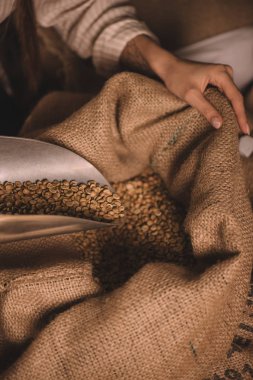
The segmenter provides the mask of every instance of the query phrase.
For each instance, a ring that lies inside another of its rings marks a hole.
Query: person
[[[208,85],[213,85],[223,92],[231,102],[237,118],[241,132],[249,134],[249,127],[244,105],[243,96],[233,80],[233,70],[231,65],[220,63],[212,63],[194,62],[184,57],[171,53],[160,46],[158,39],[143,22],[138,19],[135,9],[129,0],[57,0],[53,1],[47,0],[17,0],[0,2],[0,23],[4,23],[15,9],[15,22],[23,55],[22,65],[28,79],[27,86],[31,91],[35,91],[37,83],[38,51],[36,44],[36,31],[34,13],[38,24],[45,28],[54,27],[66,44],[83,59],[87,59],[91,57],[98,73],[108,77],[122,68],[126,68],[158,77],[171,92],[191,105],[204,115],[214,128],[219,128],[222,124],[222,118],[218,111],[205,99],[204,92]],[[2,50],[1,57],[2,67],[0,71],[4,89],[11,94],[15,85],[15,80],[10,83],[8,74],[10,70],[8,62],[5,58],[5,52]]]

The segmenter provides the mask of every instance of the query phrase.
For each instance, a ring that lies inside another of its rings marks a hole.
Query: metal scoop
[[[67,149],[52,144],[30,139],[12,137],[0,136],[0,182],[31,181],[46,179],[50,181],[57,180],[75,180],[81,183],[85,183],[89,180],[94,180],[101,185],[108,185],[111,190],[111,186],[99,171],[91,164],[83,158]],[[106,223],[73,217],[54,215],[8,215],[0,214],[0,242],[14,241],[51,235],[68,233],[111,226],[113,223]]]

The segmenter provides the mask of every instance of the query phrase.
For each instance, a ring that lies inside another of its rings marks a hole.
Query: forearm
[[[147,36],[143,35],[139,35],[127,43],[121,55],[120,60],[121,65],[124,69],[128,69],[144,74],[151,76],[159,76],[163,81],[163,77],[165,74],[165,69],[176,62],[176,57],[172,54],[166,51],[160,47],[157,43]]]

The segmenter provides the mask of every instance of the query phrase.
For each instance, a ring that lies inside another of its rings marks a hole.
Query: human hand
[[[244,134],[249,134],[249,127],[245,110],[243,97],[233,81],[233,70],[231,66],[220,64],[209,64],[189,61],[181,59],[175,56],[162,48],[152,40],[144,35],[141,35],[134,38],[127,46],[123,52],[121,59],[127,65],[149,74],[156,74],[164,83],[168,89],[175,95],[198,110],[202,114],[203,114],[213,127],[217,129],[222,126],[222,117],[212,104],[205,98],[204,92],[209,84],[216,86],[230,101],[236,115],[240,129]]]
[[[242,95],[236,86],[233,80],[233,71],[232,66],[220,64],[211,64],[201,63],[183,60],[175,57],[175,59],[169,63],[163,62],[158,69],[160,78],[162,79],[169,90],[177,96],[182,99],[195,108],[206,117],[206,118],[214,128],[219,128],[222,124],[223,121],[221,116],[215,108],[204,96],[204,92],[209,84],[216,86],[230,101],[236,115],[239,126],[242,132],[249,135],[249,128],[244,104],[244,100]]]

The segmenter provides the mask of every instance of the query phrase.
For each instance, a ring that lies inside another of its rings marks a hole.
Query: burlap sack
[[[238,127],[230,103],[216,89],[208,89],[206,96],[224,116],[224,126],[216,132],[199,113],[169,93],[162,85],[138,75],[124,73],[111,79],[98,96],[65,121],[44,131],[34,133],[33,137],[67,147],[90,161],[112,182],[123,181],[140,174],[149,167],[159,174],[167,186],[169,194],[187,209],[184,228],[190,239],[195,264],[187,266],[174,262],[150,262],[140,268],[126,281],[110,292],[92,275],[92,262],[83,250],[86,235],[77,234],[10,244],[2,244],[0,248],[0,348],[3,379],[134,379],[162,380],[253,379],[252,340],[253,326],[251,322],[253,294],[250,284],[252,264],[252,213],[238,150]]]

